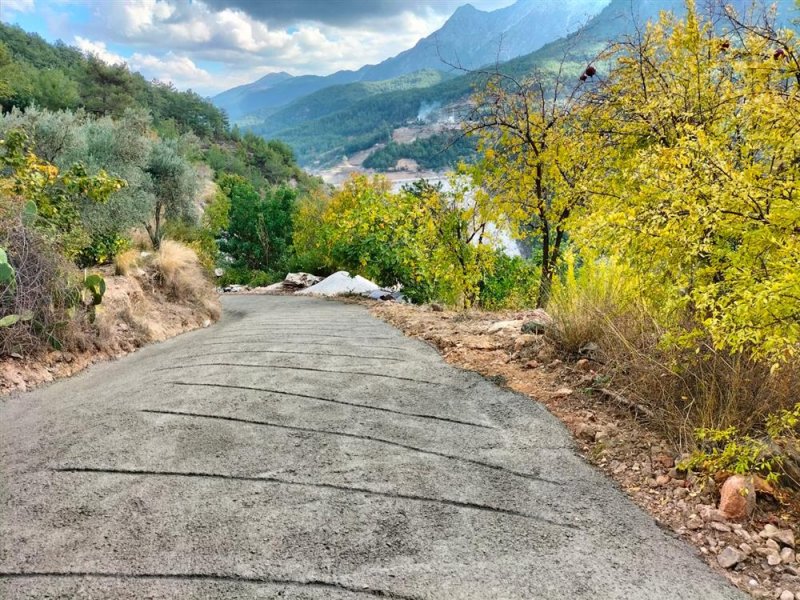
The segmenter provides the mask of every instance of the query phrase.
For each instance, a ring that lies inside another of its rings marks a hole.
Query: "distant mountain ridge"
[[[317,112],[307,111],[305,120],[299,118],[304,99],[297,100],[254,126],[251,131],[266,137],[282,139],[293,147],[301,163],[306,165],[325,164],[387,140],[390,130],[415,122],[423,106],[440,106],[462,102],[482,80],[479,73],[468,73],[431,85],[409,89],[397,89],[380,94],[366,95],[337,111]],[[563,66],[565,75],[577,78],[586,65],[609,41],[634,32],[634,24],[657,18],[661,10],[672,11],[679,16],[685,15],[685,0],[613,0],[579,30],[527,54],[498,65],[499,70],[517,78],[536,70],[557,66],[566,55],[569,59]],[[792,18],[800,15],[794,5],[794,0],[777,0],[778,20],[782,26],[788,26]],[[318,105],[328,96],[342,93],[338,87],[317,92],[314,96]],[[749,5],[750,0],[727,0],[741,10]]]
[[[225,91],[212,98],[213,103],[226,111],[234,123],[250,113],[268,111],[285,105],[296,99],[330,86],[358,82],[383,81],[426,69],[449,71],[453,65],[469,69],[498,61],[502,62],[531,52],[575,30],[585,21],[599,12],[611,0],[519,0],[510,6],[490,12],[478,10],[469,3],[457,9],[440,29],[420,41],[413,47],[376,65],[366,65],[355,71],[340,71],[328,76],[305,75],[293,77],[285,73],[272,73],[254,82]]]

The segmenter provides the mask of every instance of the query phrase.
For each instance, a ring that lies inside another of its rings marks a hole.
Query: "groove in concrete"
[[[525,518],[564,528],[575,528],[574,525],[556,522],[542,517],[511,509],[506,509],[486,504],[394,492],[384,492],[361,487],[315,482],[302,482],[273,477],[241,476],[215,473],[128,469],[79,467],[66,467],[53,469],[54,472],[68,473],[85,473],[114,475],[168,477],[213,479],[228,481],[263,483],[319,489],[330,490],[341,492],[363,494],[397,500],[404,500],[438,504],[456,508],[467,509],[501,515]]]
[[[135,580],[194,581],[208,581],[237,584],[275,585],[342,591],[366,596],[402,600],[417,600],[416,597],[405,595],[382,589],[351,586],[333,581],[317,580],[318,579],[300,580],[271,577],[248,577],[237,575],[230,575],[206,573],[127,573],[88,571],[84,572],[76,571],[40,571],[36,572],[0,572],[0,579],[38,579],[61,578],[89,578]]]
[[[424,454],[440,457],[502,472],[515,476],[556,485],[561,485],[563,483],[543,478],[531,473],[521,472],[498,465],[464,457],[458,456],[405,444],[374,436],[357,434],[282,424],[267,421],[247,419],[229,416],[166,410],[144,409],[140,411],[145,413],[208,419],[263,426],[302,432],[343,437],[373,442],[400,448]]]
[[[427,414],[407,412],[383,407],[378,407],[360,403],[350,402],[306,394],[296,393],[266,388],[247,386],[201,382],[192,382],[170,381],[167,384],[187,386],[210,387],[262,392],[308,399],[316,401],[336,404],[401,415],[417,418],[434,420],[487,429],[498,429],[490,425]]]

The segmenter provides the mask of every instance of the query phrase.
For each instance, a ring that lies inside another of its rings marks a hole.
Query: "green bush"
[[[480,294],[480,303],[483,308],[491,310],[521,308],[535,306],[539,279],[539,270],[535,263],[519,257],[510,257],[501,252],[498,252],[491,272],[486,275],[481,285]]]
[[[92,236],[91,244],[80,251],[76,258],[76,263],[82,268],[98,265],[110,264],[117,255],[131,248],[131,240],[127,237],[122,236],[116,233],[111,233],[101,234],[99,233]]]

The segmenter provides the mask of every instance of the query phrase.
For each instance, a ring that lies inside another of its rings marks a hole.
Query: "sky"
[[[110,63],[125,63],[148,78],[172,83],[180,89],[192,89],[204,95],[211,95],[238,85],[251,82],[270,72],[285,71],[294,74],[325,74],[379,62],[413,46],[419,39],[438,29],[457,7],[468,0],[0,0],[0,20],[39,34],[49,41],[61,40]],[[478,9],[491,10],[512,4],[514,0],[469,0]]]

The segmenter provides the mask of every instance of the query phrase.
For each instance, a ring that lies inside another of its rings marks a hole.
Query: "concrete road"
[[[577,456],[567,430],[540,405],[445,364],[434,350],[373,318],[361,307],[303,298],[246,296],[225,298],[225,316],[218,325],[150,347],[114,363],[99,365],[72,379],[0,402],[0,598],[224,598],[353,599],[373,597],[403,599],[734,599],[743,597],[695,556],[692,549],[661,530],[606,478]]]

